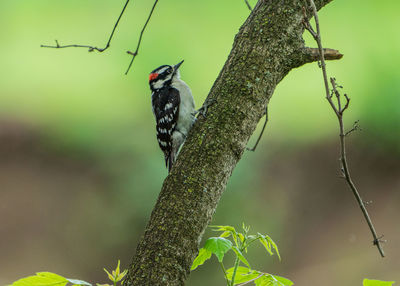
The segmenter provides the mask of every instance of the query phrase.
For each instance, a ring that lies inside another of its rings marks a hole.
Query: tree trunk
[[[144,235],[139,244],[131,265],[124,285],[183,285],[189,273],[192,262],[197,253],[202,234],[211,219],[232,172],[241,157],[249,139],[261,118],[277,84],[287,75],[290,70],[319,58],[313,49],[305,48],[302,36],[304,29],[302,23],[303,17],[302,6],[308,7],[308,1],[296,0],[260,0],[236,35],[231,53],[210,92],[207,100],[215,100],[208,112],[206,118],[200,117],[192,129],[171,172],[164,182],[162,189],[147,226]],[[332,0],[315,0],[318,10]]]

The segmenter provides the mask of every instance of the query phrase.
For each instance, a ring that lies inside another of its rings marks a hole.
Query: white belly
[[[179,90],[180,94],[180,98],[179,115],[176,128],[183,134],[186,136],[187,135],[195,120],[194,111],[195,113],[195,105],[191,90],[187,84],[179,79],[177,79],[172,82],[171,86]]]

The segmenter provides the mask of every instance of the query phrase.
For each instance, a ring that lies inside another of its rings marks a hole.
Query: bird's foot
[[[201,114],[205,119],[206,117],[206,115],[209,107],[215,103],[217,101],[214,99],[209,99],[205,101],[202,107],[194,112],[194,116],[199,115],[197,114]]]

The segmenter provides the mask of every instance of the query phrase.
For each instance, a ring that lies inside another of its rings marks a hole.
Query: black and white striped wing
[[[161,149],[164,153],[166,165],[170,170],[174,158],[172,158],[173,154],[171,156],[172,148],[172,135],[175,129],[178,120],[180,99],[178,90],[174,88],[167,88],[153,93],[152,98],[153,112],[155,116],[156,120],[157,139]]]

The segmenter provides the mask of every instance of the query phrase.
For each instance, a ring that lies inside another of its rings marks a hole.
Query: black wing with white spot
[[[156,120],[157,139],[161,149],[164,153],[166,165],[170,170],[172,163],[173,159],[171,155],[172,149],[172,135],[176,127],[177,122],[179,113],[180,96],[178,90],[172,87],[168,87],[160,90],[154,91],[152,95],[152,102],[153,112],[155,116]]]

